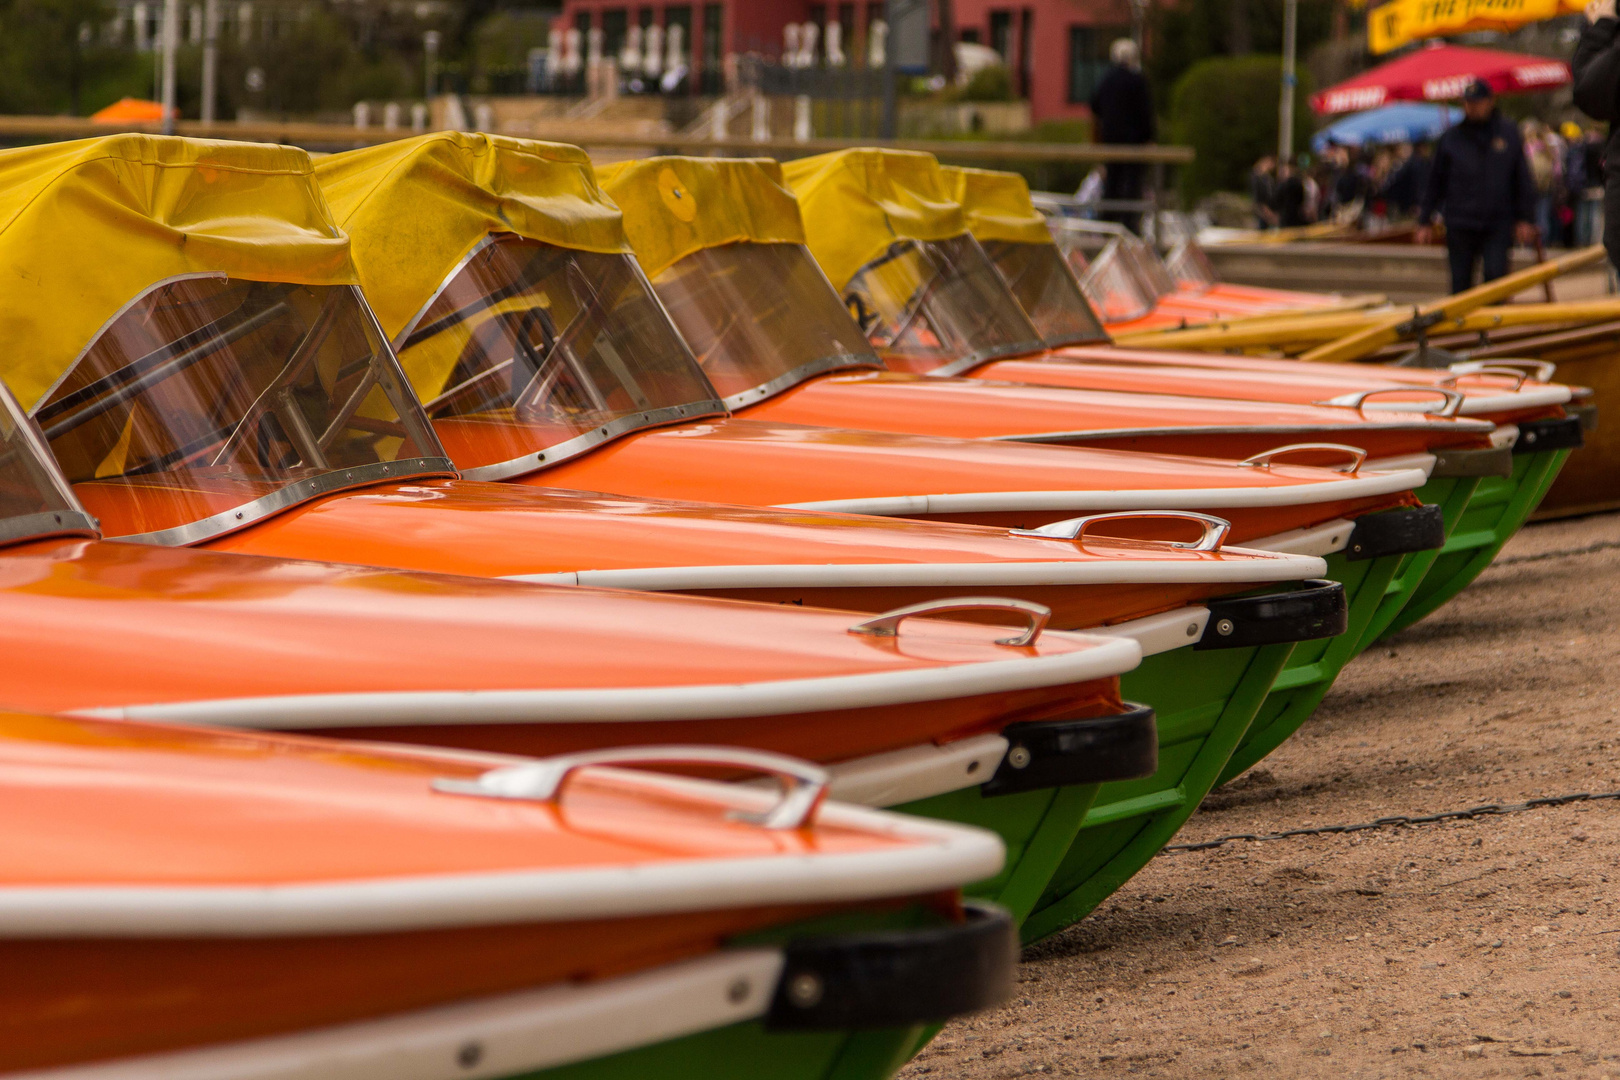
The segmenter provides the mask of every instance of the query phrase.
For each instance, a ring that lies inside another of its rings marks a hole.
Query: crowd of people
[[[1434,155],[1434,142],[1362,147],[1329,144],[1320,155],[1300,154],[1296,162],[1279,162],[1272,155],[1261,158],[1251,169],[1250,189],[1257,229],[1289,228],[1324,222],[1358,226],[1371,232],[1418,221]],[[1598,242],[1596,216],[1604,182],[1602,170],[1603,134],[1566,121],[1557,130],[1537,119],[1525,119],[1518,127],[1534,192],[1534,223],[1547,246],[1578,247]]]

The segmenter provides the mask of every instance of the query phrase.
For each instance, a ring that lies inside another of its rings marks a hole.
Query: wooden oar
[[[1375,324],[1310,350],[1301,356],[1302,360],[1324,362],[1349,362],[1370,354],[1385,346],[1426,331],[1448,319],[1455,319],[1482,307],[1506,300],[1524,290],[1561,275],[1603,261],[1607,254],[1602,246],[1596,245],[1548,262],[1529,267],[1473,288],[1415,308],[1409,313],[1386,316]]]
[[[1354,331],[1367,328],[1371,319],[1383,317],[1383,312],[1359,312],[1311,319],[1302,315],[1263,322],[1140,334],[1117,338],[1115,343],[1123,347],[1163,350],[1220,351],[1258,350],[1297,351],[1325,342],[1335,341]],[[1428,328],[1431,335],[1540,324],[1584,324],[1620,319],[1620,297],[1610,297],[1598,300],[1516,304],[1480,308],[1463,316],[1443,319]],[[1408,308],[1402,318],[1411,316]]]

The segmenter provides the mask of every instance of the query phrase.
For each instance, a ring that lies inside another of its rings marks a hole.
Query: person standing
[[[1141,71],[1139,47],[1131,39],[1118,39],[1110,47],[1111,65],[1098,83],[1089,103],[1093,114],[1095,141],[1106,144],[1139,145],[1153,142],[1155,135],[1155,119],[1148,81]],[[1110,162],[1107,167],[1104,183],[1104,200],[1136,201],[1142,199],[1145,165],[1137,162]],[[1139,231],[1140,211],[1108,210],[1101,217],[1121,223],[1134,231]]]
[[[1256,228],[1262,231],[1278,226],[1278,217],[1273,207],[1276,193],[1276,161],[1270,156],[1263,156],[1252,166],[1250,177],[1250,195],[1254,210]]]
[[[1582,30],[1572,62],[1574,102],[1579,108],[1594,119],[1611,123],[1602,165],[1620,145],[1620,90],[1620,46],[1615,42],[1620,29],[1615,0],[1593,0],[1585,9],[1587,24]],[[1604,223],[1602,241],[1612,263],[1620,269],[1620,169],[1600,169],[1604,174]]]
[[[1452,293],[1472,288],[1475,262],[1483,262],[1483,280],[1487,282],[1506,275],[1513,242],[1534,243],[1535,190],[1518,128],[1497,110],[1494,92],[1485,80],[1475,79],[1463,92],[1464,119],[1442,134],[1434,155],[1419,211],[1416,241],[1424,245],[1432,239],[1432,223],[1438,211],[1445,224]]]

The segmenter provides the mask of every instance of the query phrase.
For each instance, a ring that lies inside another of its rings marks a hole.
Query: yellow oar
[[[1410,313],[1385,316],[1375,324],[1307,351],[1300,358],[1307,361],[1332,362],[1349,362],[1416,334],[1426,332],[1448,319],[1461,317],[1481,307],[1507,299],[1524,290],[1561,275],[1604,260],[1607,252],[1600,246],[1593,246],[1548,262],[1529,267],[1476,287],[1415,308]]]

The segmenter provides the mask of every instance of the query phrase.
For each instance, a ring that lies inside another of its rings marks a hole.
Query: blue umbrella
[[[1331,143],[1349,146],[1381,145],[1432,140],[1461,119],[1461,110],[1453,107],[1427,103],[1403,102],[1351,115],[1321,130],[1313,136],[1311,145],[1318,154]]]

